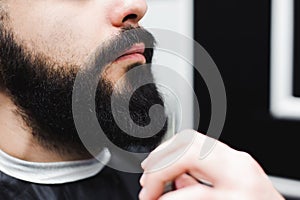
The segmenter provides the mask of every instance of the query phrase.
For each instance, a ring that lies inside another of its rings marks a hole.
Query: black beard
[[[24,48],[16,43],[12,34],[2,29],[0,32],[0,83],[1,87],[10,97],[18,108],[16,111],[31,129],[32,133],[42,146],[48,149],[62,154],[73,155],[87,155],[88,153],[81,141],[78,135],[74,122],[72,111],[72,94],[74,83],[78,70],[79,66],[60,66],[54,68],[54,64],[41,54],[33,58],[32,54],[25,52]],[[136,152],[149,152],[155,148],[161,141],[167,129],[167,122],[160,132],[149,138],[140,138],[131,136],[121,130],[116,124],[112,114],[110,98],[113,86],[102,78],[99,83],[96,93],[96,110],[98,120],[104,132],[113,143],[125,150]],[[147,47],[154,46],[154,40],[153,36],[142,28],[129,28],[121,33],[112,40],[102,46],[98,52],[95,63],[99,63],[100,59],[103,66],[112,61],[115,55],[119,55],[127,48],[137,43],[143,42]],[[141,126],[147,125],[150,121],[148,112],[150,107],[155,104],[159,104],[163,106],[163,101],[154,84],[148,84],[135,91],[130,103],[130,116],[134,122]],[[153,52],[153,48],[147,48],[144,54],[148,63],[151,63]],[[149,66],[144,71],[141,78],[146,77],[153,82],[153,77]],[[163,112],[161,116],[157,116],[158,120],[167,118]],[[134,84],[129,79],[127,84]],[[119,95],[120,102],[122,102],[122,95]],[[120,112],[126,108],[121,108]],[[126,92],[125,88],[122,92]]]

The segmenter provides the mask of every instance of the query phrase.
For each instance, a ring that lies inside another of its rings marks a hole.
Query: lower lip
[[[119,57],[115,62],[125,61],[130,60],[137,62],[145,63],[146,61],[145,57],[143,57],[145,56],[139,53],[132,53],[134,54],[130,54]]]

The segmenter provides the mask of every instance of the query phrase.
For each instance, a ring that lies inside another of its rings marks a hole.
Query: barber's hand
[[[256,161],[248,154],[244,152],[237,151],[218,141],[216,141],[204,135],[192,130],[187,130],[177,134],[174,138],[158,147],[141,165],[145,171],[140,181],[143,188],[139,196],[140,200],[197,200],[277,200],[284,199],[274,188],[268,177]],[[201,149],[209,142],[215,142],[215,145],[206,157],[200,158]],[[172,181],[175,185],[175,190],[164,194],[163,193],[165,185]],[[202,184],[204,182],[210,184]]]

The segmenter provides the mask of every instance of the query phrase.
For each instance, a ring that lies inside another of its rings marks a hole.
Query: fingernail
[[[139,199],[142,200],[146,199],[147,195],[146,193],[147,193],[145,188],[143,188],[139,194]]]

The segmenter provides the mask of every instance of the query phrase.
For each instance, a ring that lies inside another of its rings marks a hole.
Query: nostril
[[[122,23],[123,23],[129,20],[133,20],[137,19],[138,16],[135,14],[130,14],[125,17],[124,18],[122,21]]]

